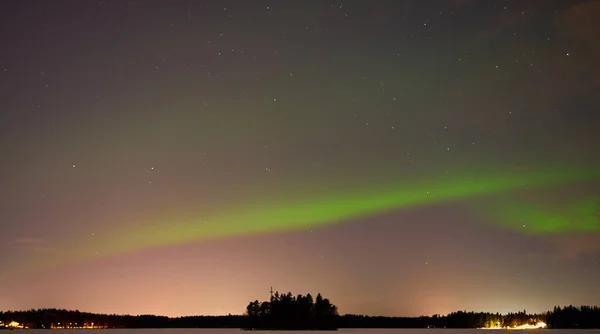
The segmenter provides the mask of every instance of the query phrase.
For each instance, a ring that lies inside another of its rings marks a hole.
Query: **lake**
[[[30,330],[41,334],[45,332],[55,334],[101,334],[101,332],[110,332],[110,334],[140,334],[144,333],[159,334],[230,334],[251,333],[253,332],[242,332],[238,329],[117,329],[95,330],[47,330],[42,329],[38,330]],[[487,332],[486,330],[468,329],[341,329],[336,332],[351,334],[427,334],[433,332],[438,332],[440,334],[475,334],[475,332]],[[567,329],[549,330],[543,329],[541,330],[527,330],[528,334],[531,331],[549,331],[553,334],[583,334],[592,333],[596,334],[600,333],[600,329]],[[518,332],[520,331],[500,330],[492,330],[492,334],[502,334],[505,332]],[[299,331],[277,331],[278,334],[299,334]],[[323,331],[323,333],[332,334],[332,331]],[[311,333],[317,333],[320,331],[315,331]]]

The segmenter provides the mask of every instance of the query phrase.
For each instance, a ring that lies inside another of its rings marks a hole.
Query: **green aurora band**
[[[587,233],[600,231],[600,198],[596,197],[586,197],[577,199],[564,208],[551,207],[532,204],[516,203],[512,202],[499,204],[495,205],[488,213],[498,222],[499,226],[514,230],[522,230],[523,233],[532,234],[542,234],[564,232],[580,232]]]
[[[94,258],[110,256],[154,247],[174,245],[221,238],[303,230],[343,223],[350,220],[398,210],[403,210],[516,190],[562,185],[574,182],[598,180],[600,175],[597,170],[566,168],[556,168],[532,172],[466,172],[461,175],[440,174],[436,179],[430,177],[397,182],[381,182],[352,187],[325,186],[322,190],[310,193],[288,192],[254,201],[225,210],[221,209],[214,212],[199,212],[185,216],[168,216],[151,219],[149,226],[133,227],[122,223],[122,228],[75,243],[61,243],[66,247],[44,259],[36,258],[32,267],[59,265]],[[555,218],[520,205],[514,207],[501,207],[501,227],[515,229],[523,224],[520,219],[524,218],[535,223],[531,232],[548,233],[568,230],[586,232],[599,230],[598,226],[588,221],[582,224],[571,224],[561,218]]]

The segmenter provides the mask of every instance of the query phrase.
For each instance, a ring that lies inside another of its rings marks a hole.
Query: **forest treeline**
[[[146,315],[137,316],[97,314],[57,309],[47,309],[0,312],[0,321],[7,325],[13,321],[23,324],[29,328],[53,328],[60,327],[74,328],[86,326],[90,328],[272,328],[323,329],[346,328],[423,328],[427,327],[448,328],[478,328],[498,324],[502,326],[512,326],[543,321],[551,328],[600,328],[600,307],[576,306],[556,307],[551,311],[539,314],[529,314],[525,311],[506,314],[461,311],[443,315],[415,317],[385,317],[354,315],[337,315],[337,308],[324,298],[315,299],[309,308],[310,295],[290,298],[291,294],[285,294],[274,302],[251,302],[248,306],[248,314],[242,315],[210,316],[195,316],[172,318],[162,316]]]

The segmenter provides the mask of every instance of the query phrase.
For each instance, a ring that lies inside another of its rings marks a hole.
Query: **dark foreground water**
[[[553,330],[527,330],[523,331],[499,330],[456,329],[341,329],[336,333],[345,334],[485,334],[505,334],[509,332],[513,334],[517,333],[532,334],[600,334],[600,330],[581,330],[577,329]],[[105,330],[30,330],[40,334],[139,334],[171,334],[245,334],[255,333],[261,331],[254,331],[248,332],[237,329],[109,329]],[[270,333],[285,334],[301,334],[307,332],[299,331],[273,331]],[[332,334],[336,332],[326,331],[312,331],[311,334]]]

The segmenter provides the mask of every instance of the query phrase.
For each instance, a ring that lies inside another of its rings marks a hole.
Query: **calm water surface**
[[[538,332],[549,334],[574,334],[599,334],[600,330],[597,329],[587,330],[574,329],[570,330],[533,330],[521,331],[495,330],[491,331],[471,329],[341,329],[336,331],[343,334],[485,334],[505,334],[508,332],[513,333],[534,334]],[[61,334],[140,334],[144,333],[155,334],[231,334],[253,333],[251,332],[242,332],[238,329],[109,329],[105,330],[31,330],[40,334],[44,333]],[[307,333],[302,331],[276,331],[277,334],[296,334]],[[315,331],[309,333],[316,334],[320,333],[327,334],[332,334],[336,332],[326,331]]]

